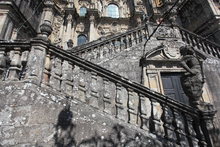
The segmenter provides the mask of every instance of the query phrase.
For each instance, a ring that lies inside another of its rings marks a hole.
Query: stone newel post
[[[40,32],[37,37],[32,40],[31,41],[31,50],[29,56],[29,58],[27,64],[27,70],[26,79],[38,85],[41,83],[44,69],[44,65],[46,56],[46,51],[48,47],[49,42],[48,40],[48,36],[52,33],[52,29],[51,24],[49,21],[44,21],[44,22],[40,27],[41,34]]]
[[[208,146],[217,146],[215,141],[214,138],[219,134],[215,134],[215,129],[217,128],[215,128],[213,120],[216,113],[217,112],[212,104],[206,103],[204,102],[200,104],[199,108],[201,116],[201,120],[200,120],[202,124],[202,131],[204,132],[204,136],[206,139],[208,143]]]

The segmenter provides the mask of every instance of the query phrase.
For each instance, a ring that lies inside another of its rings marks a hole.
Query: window
[[[82,7],[81,6],[79,15],[81,16],[85,16],[87,12],[87,8],[86,7]]]
[[[109,6],[108,4],[107,11],[107,15],[110,17],[115,18],[119,18],[119,10],[118,6],[114,4],[110,4]]]
[[[79,35],[77,41],[77,45],[81,45],[87,42],[87,37],[84,35]]]

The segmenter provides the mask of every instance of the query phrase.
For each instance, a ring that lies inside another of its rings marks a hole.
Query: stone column
[[[31,49],[28,60],[27,65],[27,70],[26,77],[25,77],[28,82],[31,82],[35,84],[40,85],[42,80],[46,56],[46,49],[47,51],[49,41],[48,40],[48,36],[51,34],[52,30],[51,24],[50,21],[45,21],[40,27],[41,34],[40,32],[37,37],[32,40],[31,41]]]
[[[96,36],[94,35],[95,33],[94,34],[95,30],[94,21],[95,21],[95,17],[96,16],[92,15],[90,17],[90,27],[89,40],[90,42],[96,39]]]
[[[41,22],[42,25],[44,22],[45,21],[47,21],[47,23],[50,22],[50,26],[52,24],[54,17],[54,5],[55,5],[53,1],[54,0],[47,0],[44,2],[45,8],[43,10]],[[38,31],[40,31],[40,27],[39,26]]]

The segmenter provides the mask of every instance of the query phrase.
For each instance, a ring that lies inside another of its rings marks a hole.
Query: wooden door
[[[182,75],[181,73],[163,73],[161,74],[164,91],[164,94],[170,97],[171,98],[183,103],[188,104],[188,98],[185,94],[182,88],[182,87],[180,79]]]

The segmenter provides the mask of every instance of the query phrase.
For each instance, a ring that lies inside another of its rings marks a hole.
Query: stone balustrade
[[[191,32],[190,32],[187,30],[178,26],[182,37],[182,40],[188,44],[191,45],[201,51],[213,57],[220,58],[220,47],[217,43],[216,45],[215,43],[208,40],[206,40],[206,39]]]
[[[30,50],[30,45],[29,43],[17,42],[11,42],[5,43],[4,41],[0,41],[0,74],[1,80],[5,81],[6,80],[20,80],[24,79],[25,74],[26,70],[26,65],[27,63]]]
[[[86,44],[81,46],[75,47],[68,51],[78,56],[82,57],[82,58],[92,62],[99,61],[106,57],[110,57],[112,55],[116,54],[125,50],[136,45],[145,41],[149,33],[148,32],[147,27],[143,26],[131,30],[125,33],[120,34],[112,36],[113,37],[106,37],[108,38],[102,41],[99,40],[91,43]]]
[[[59,92],[70,97],[84,102],[100,111],[107,113],[121,120],[154,134],[168,146],[213,146],[210,136],[209,131],[207,127],[210,127],[210,121],[212,117],[208,120],[209,113],[205,114],[200,110],[191,107],[177,102],[168,97],[153,91],[141,85],[105,69],[57,47],[50,45],[44,37],[39,37],[29,43],[15,42],[0,42],[0,64],[1,76],[3,81],[16,80],[31,82],[42,87]],[[128,39],[128,36],[123,37]]]
[[[42,85],[57,91],[59,91],[75,99],[79,99],[87,104],[111,115],[123,121],[131,124],[144,130],[155,134],[165,140],[164,143],[168,146],[174,146],[178,145],[185,146],[207,146],[211,145],[209,138],[204,132],[207,130],[200,116],[200,111],[189,106],[177,102],[168,97],[153,91],[137,83],[133,82],[92,63],[85,60],[77,56],[69,54],[69,53],[54,46],[50,46],[47,52],[44,73],[42,81]]]
[[[144,26],[138,27],[127,32],[119,34],[117,34],[102,41],[94,41],[90,43],[81,46],[75,47],[70,50],[69,51],[74,54],[81,57],[82,58],[92,62],[97,62],[102,60],[103,58],[113,56],[113,55],[125,50],[138,44],[146,41],[146,40],[153,28],[155,28],[155,24],[149,24]],[[179,35],[181,38],[176,37],[178,36],[172,36],[174,35],[178,35],[177,32],[173,33],[174,29],[172,27],[168,26],[162,25],[155,34],[157,34],[153,36],[159,39],[172,37],[171,38],[181,39],[184,42],[190,45],[191,45],[202,52],[213,57],[220,58],[220,46],[208,40],[189,31],[177,25],[174,25],[175,29],[179,30]]]

